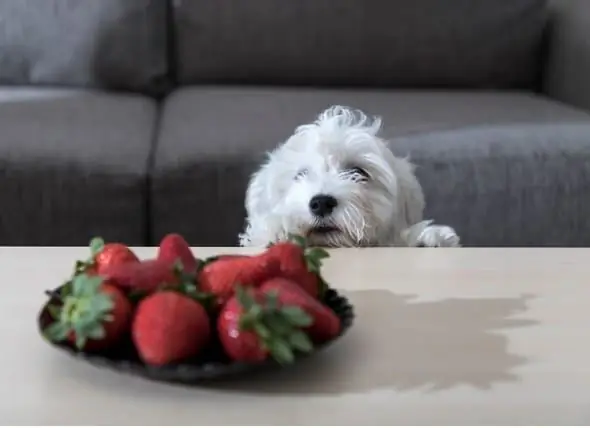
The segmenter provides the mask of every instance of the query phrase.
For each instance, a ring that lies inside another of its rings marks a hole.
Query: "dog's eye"
[[[308,169],[302,169],[298,171],[294,178],[296,180],[297,180],[307,175],[308,173]]]
[[[344,172],[345,173],[347,178],[350,178],[356,181],[365,181],[369,179],[370,177],[369,173],[364,169],[360,167],[349,167],[351,168],[347,168]]]

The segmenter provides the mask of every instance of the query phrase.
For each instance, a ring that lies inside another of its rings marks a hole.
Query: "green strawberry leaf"
[[[58,321],[52,323],[44,330],[43,335],[49,340],[53,342],[60,342],[64,340],[68,337],[69,331],[69,327],[66,325]]]
[[[260,323],[255,323],[253,324],[255,333],[263,340],[267,340],[271,338],[272,337],[272,333],[264,324]]]
[[[76,333],[76,338],[75,345],[78,350],[82,350],[86,344],[87,340],[87,337],[81,332],[80,331],[81,334]]]
[[[91,305],[93,313],[106,313],[112,311],[114,307],[114,302],[112,298],[108,295],[103,293],[100,293],[94,297],[91,301]]]
[[[266,307],[269,311],[273,311],[277,309],[279,305],[278,297],[279,295],[278,290],[270,290],[265,293],[265,303]]]
[[[59,294],[62,301],[66,299],[68,296],[72,294],[72,290],[73,286],[71,281],[65,282],[62,286]]]
[[[197,292],[188,295],[198,301],[205,309],[206,311],[210,312],[216,308],[216,296],[210,293],[202,292]]]
[[[281,315],[292,325],[298,327],[307,327],[313,324],[313,318],[307,314],[304,310],[299,307],[295,306],[285,306],[280,309]]]
[[[91,240],[89,245],[90,247],[91,256],[94,257],[103,250],[105,245],[105,241],[100,237],[96,237]]]
[[[313,247],[315,248],[310,248],[305,251],[306,256],[315,260],[319,260],[327,258],[331,257],[330,256],[329,252],[324,249],[320,247]]]
[[[306,268],[307,266],[308,271],[319,274],[322,266],[322,260],[330,257],[329,253],[325,250],[319,247],[317,248],[306,249],[305,254]]]
[[[288,236],[288,241],[289,241],[298,245],[303,248],[305,248],[307,247],[307,243],[306,239],[302,236],[298,235],[290,234]]]
[[[251,294],[247,292],[246,288],[240,285],[236,285],[235,290],[235,295],[237,300],[244,310],[244,311],[249,312],[256,303],[255,299],[251,295]]]
[[[253,319],[258,320],[261,316],[263,313],[263,309],[260,305],[256,304],[252,306],[249,312],[249,314]]]
[[[96,294],[103,281],[102,277],[96,276],[89,276],[85,274],[79,274],[73,278],[72,287],[73,295],[77,297],[88,296]]]
[[[175,275],[181,279],[183,279],[184,273],[184,267],[182,262],[180,258],[176,258],[173,264],[173,271]]]
[[[185,283],[180,287],[182,288],[184,293],[189,294],[193,294],[198,292],[198,289],[196,285],[191,283]]]
[[[313,344],[307,335],[303,331],[296,330],[291,333],[288,337],[288,341],[292,348],[296,349],[302,352],[311,352],[313,349]]]
[[[86,287],[85,274],[81,274],[74,277],[72,283],[72,291],[74,296],[79,296],[83,295]]]
[[[92,339],[99,340],[104,338],[106,334],[106,330],[105,329],[102,325],[98,324],[92,328],[87,331],[87,333],[88,337]]]
[[[295,356],[288,343],[283,340],[279,339],[274,339],[276,340],[268,341],[266,345],[271,355],[279,364],[284,365],[293,363],[295,359]]]
[[[240,331],[248,331],[253,329],[256,320],[251,315],[249,312],[244,312],[241,316],[239,320],[238,327]]]
[[[286,336],[291,333],[294,329],[293,325],[284,317],[279,313],[275,311],[265,315],[264,320],[269,329],[275,334],[281,336]]]
[[[47,310],[49,314],[53,320],[56,320],[60,319],[61,313],[61,307],[56,305],[50,304],[48,305],[47,306]]]

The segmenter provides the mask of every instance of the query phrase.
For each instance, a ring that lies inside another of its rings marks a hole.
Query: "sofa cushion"
[[[166,33],[166,2],[149,0],[1,0],[0,5],[0,84],[22,85],[26,84],[47,85],[88,86],[151,92],[155,93],[163,89],[164,79],[167,72]]]
[[[273,0],[244,1],[240,0],[180,0],[172,2],[176,45],[175,65],[181,84],[192,84],[205,82],[226,83],[344,85],[365,85],[407,87],[449,86],[454,87],[532,87],[538,71],[539,54],[546,17],[546,0],[453,0],[452,4],[438,0],[338,0],[299,0],[295,1]]]
[[[145,244],[146,228],[146,182],[149,155],[153,138],[156,108],[152,100],[136,96],[110,95],[72,90],[0,88],[0,223],[0,245],[87,245],[91,236],[100,235],[109,240],[118,240],[137,245]]]
[[[411,153],[413,161],[420,166],[416,171],[427,197],[427,215],[442,223],[455,226],[467,246],[590,246],[590,201],[587,196],[590,185],[590,117],[578,123],[571,117],[563,116],[562,120],[549,123],[498,124],[418,135],[397,139],[395,143],[400,153]]]
[[[182,89],[166,99],[151,179],[151,211],[153,244],[172,229],[185,234],[193,245],[236,245],[245,218],[244,197],[249,177],[263,159],[265,153],[290,135],[297,125],[312,121],[319,112],[333,104],[349,105],[384,118],[383,136],[391,138],[393,151],[400,156],[409,154],[418,167],[417,172],[426,192],[427,216],[456,227],[467,245],[590,245],[590,206],[582,196],[590,184],[590,115],[544,98],[523,93],[354,91],[236,88],[201,88]]]

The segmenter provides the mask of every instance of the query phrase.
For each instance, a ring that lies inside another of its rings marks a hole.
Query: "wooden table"
[[[70,271],[73,259],[87,257],[86,248],[0,248],[0,279],[5,290],[0,305],[2,347],[0,371],[0,424],[189,425],[274,425],[337,424],[343,425],[416,424],[512,424],[547,425],[590,424],[590,249],[394,249],[334,250],[324,269],[327,280],[350,296],[357,309],[357,322],[340,343],[295,368],[239,382],[231,381],[193,388],[161,384],[95,368],[55,351],[38,336],[35,321],[37,312],[44,301],[43,289],[58,285]],[[248,250],[211,248],[194,250],[200,256]],[[155,248],[136,249],[143,258],[155,255]]]

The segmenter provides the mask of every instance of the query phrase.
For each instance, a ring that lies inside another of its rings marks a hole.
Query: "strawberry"
[[[196,275],[186,273],[178,266],[172,265],[167,261],[155,259],[151,259],[133,263],[129,263],[111,266],[103,270],[102,277],[112,282],[128,293],[128,297],[135,302],[146,296],[147,294],[166,289],[178,291],[200,301],[204,305],[209,309],[215,307],[215,296],[210,293],[201,291],[196,283]]]
[[[266,295],[255,289],[251,288],[236,287],[235,295],[224,305],[217,322],[217,328],[220,341],[226,353],[232,360],[250,363],[259,363],[265,360],[270,356],[282,364],[288,364],[293,362],[295,358],[295,351],[309,352],[313,349],[313,345],[307,336],[300,328],[310,326],[312,320],[306,313],[296,306],[281,306],[274,295]]]
[[[181,280],[177,274],[175,267],[168,262],[155,259],[141,261],[114,265],[110,265],[102,269],[101,275],[106,279],[116,284],[123,289],[128,290],[151,292],[156,290],[161,287],[179,285]]]
[[[223,256],[206,263],[198,274],[198,281],[202,292],[213,294],[217,298],[217,303],[220,307],[232,297],[236,286],[257,286],[266,280],[278,274],[280,266],[278,260],[261,255],[240,257],[242,256],[231,257]]]
[[[208,343],[210,339],[210,321],[206,311],[201,304],[189,297],[174,291],[158,291],[141,300],[136,311],[132,326],[132,338],[140,357],[146,364],[155,365],[164,365],[180,361],[197,355]]]
[[[166,261],[172,265],[177,262],[181,263],[185,273],[196,273],[198,262],[193,254],[187,241],[180,234],[168,234],[160,242],[158,251],[157,260]]]
[[[283,241],[272,245],[267,249],[265,253],[267,257],[276,258],[280,263],[280,276],[291,279],[312,296],[318,299],[322,297],[326,286],[320,274],[322,259],[329,257],[329,254],[324,250],[320,248],[308,248],[303,238],[291,236],[289,241]]]
[[[276,277],[264,283],[260,287],[260,291],[266,293],[275,293],[280,304],[299,307],[308,314],[312,318],[313,322],[305,329],[314,342],[319,343],[332,339],[340,333],[341,327],[341,322],[337,315],[329,308],[317,300],[313,298],[307,293],[296,283],[290,279]]]
[[[47,338],[54,342],[60,342],[67,339],[71,343],[79,350],[90,351],[97,351],[107,349],[116,344],[129,330],[132,313],[132,306],[128,299],[117,287],[97,276],[90,276],[86,274],[75,275],[70,284],[71,291],[63,298],[61,306],[55,309],[53,315],[54,322],[47,327],[44,332]]]
[[[77,262],[75,270],[75,274],[84,272],[90,275],[97,274],[101,274],[102,270],[110,266],[132,262],[139,262],[138,258],[126,245],[119,243],[105,243],[101,237],[91,239],[90,246],[91,257],[87,260]]]

